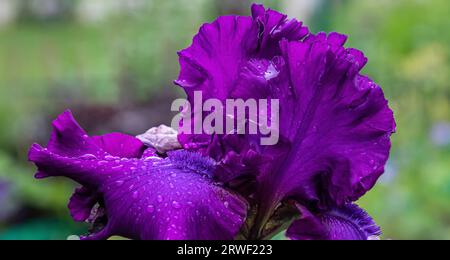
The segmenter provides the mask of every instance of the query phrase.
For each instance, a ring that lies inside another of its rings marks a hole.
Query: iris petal
[[[83,185],[71,198],[69,205],[73,218],[78,221],[87,220],[95,204],[99,203],[105,212],[106,222],[103,228],[82,239],[106,239],[113,235],[119,235],[134,239],[234,239],[246,217],[247,205],[244,200],[215,183],[211,178],[211,174],[215,167],[215,162],[198,154],[185,151],[170,152],[167,158],[159,158],[153,149],[142,150],[142,143],[133,137],[117,134],[91,139],[77,124],[68,110],[54,121],[54,130],[47,149],[35,144],[30,148],[29,159],[37,165],[38,169],[37,177],[64,176],[72,179]]]
[[[112,133],[101,136],[94,136],[90,138],[102,149],[109,154],[115,156],[129,158],[137,158],[141,157],[143,153],[146,148],[144,144],[139,140],[131,136],[119,133]]]
[[[242,97],[242,92],[249,88],[252,95],[259,95],[260,91],[255,91],[249,84],[237,86],[243,72],[242,65],[253,59],[260,59],[282,54],[279,44],[279,39],[288,39],[294,41],[302,40],[308,33],[308,29],[296,20],[288,20],[287,16],[272,10],[265,10],[263,6],[254,4],[252,8],[253,17],[231,16],[224,16],[209,24],[205,24],[201,27],[199,32],[194,38],[191,46],[179,52],[179,60],[181,68],[179,76],[175,83],[185,90],[191,105],[193,104],[193,91],[202,91],[203,99],[216,98],[222,100],[232,97]],[[177,137],[185,149],[207,150],[207,146],[211,143],[211,136],[205,134],[191,135],[182,133]]]
[[[94,206],[99,200],[100,196],[96,194],[94,190],[89,189],[85,187],[77,188],[74,193],[70,199],[68,207],[70,211],[72,218],[76,221],[80,222],[85,221],[90,217],[91,211]]]
[[[286,235],[292,239],[301,240],[366,240],[378,238],[381,234],[380,228],[375,223],[373,220],[364,210],[353,204],[347,204],[345,206],[317,214],[312,213],[303,207],[299,207],[302,214],[301,218],[292,223],[287,232]]]

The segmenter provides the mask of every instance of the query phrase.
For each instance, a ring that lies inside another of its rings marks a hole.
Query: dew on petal
[[[104,157],[106,160],[111,161],[117,159],[117,157],[112,156],[108,155]]]
[[[156,210],[155,209],[153,205],[148,205],[147,207],[147,211],[148,213],[152,213]]]
[[[91,154],[85,154],[80,157],[81,159],[90,160],[96,160],[97,158],[95,155]]]
[[[173,200],[172,205],[175,209],[177,209],[181,208],[181,206],[179,202],[175,201],[174,202]]]

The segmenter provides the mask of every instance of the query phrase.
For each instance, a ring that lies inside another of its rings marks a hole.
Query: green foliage
[[[67,239],[70,235],[77,234],[82,234],[86,228],[75,224],[69,220],[64,221],[59,219],[38,218],[18,225],[14,225],[9,229],[7,231],[0,234],[0,240],[27,240],[31,239],[36,240],[58,240]]]

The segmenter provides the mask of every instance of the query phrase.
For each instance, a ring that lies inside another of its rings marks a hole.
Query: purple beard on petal
[[[83,185],[71,198],[69,205],[73,218],[77,221],[87,221],[102,225],[91,234],[82,239],[106,239],[115,234],[134,239],[234,239],[246,217],[247,205],[243,199],[222,187],[210,178],[217,164],[211,159],[192,152],[182,150],[170,152],[166,158],[162,158],[151,148],[145,149],[141,141],[133,137],[115,133],[100,137],[88,137],[75,121],[70,112],[65,112],[53,122],[54,131],[46,149],[34,143],[30,150],[28,158],[38,166],[37,178],[56,176],[68,177]]]
[[[296,20],[288,20],[284,15],[259,5],[252,5],[252,17],[220,17],[210,24],[203,25],[190,47],[179,53],[181,70],[175,83],[184,89],[193,107],[193,91],[201,91],[204,98],[215,98],[223,101],[228,98],[280,99],[280,142],[274,146],[260,146],[258,135],[198,135],[181,133],[178,138],[183,147],[211,157],[219,163],[214,178],[227,183],[239,182],[245,189],[238,190],[257,205],[258,212],[249,238],[261,238],[264,227],[282,202],[291,199],[308,206],[313,212],[327,212],[335,208],[345,207],[349,202],[355,201],[372,188],[382,173],[390,152],[390,136],[395,130],[395,120],[381,89],[369,78],[359,73],[368,60],[359,50],[343,47],[348,37],[337,33],[312,34]],[[242,185],[242,181],[253,185]]]

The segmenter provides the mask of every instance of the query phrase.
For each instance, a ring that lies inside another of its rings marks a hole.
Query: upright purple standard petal
[[[299,208],[302,214],[302,217],[294,222],[289,228],[286,234],[289,238],[299,240],[362,240],[377,239],[381,235],[381,231],[370,216],[365,211],[353,204],[349,204],[342,207],[333,209],[323,213],[319,213],[315,215],[303,207]]]
[[[305,37],[309,32],[308,28],[303,26],[302,22],[298,21],[295,19],[288,19],[287,15],[278,12],[270,9],[265,9],[263,5],[253,4],[252,7],[252,18],[258,25],[259,32],[258,39],[258,52],[256,57],[265,58],[269,59],[280,54],[279,41],[282,39],[287,39],[293,41],[298,41]]]
[[[272,10],[265,10],[262,5],[253,5],[252,9],[253,17],[235,16],[226,16],[220,17],[212,23],[203,25],[198,33],[194,38],[190,47],[179,52],[179,60],[181,67],[179,78],[174,82],[185,90],[189,101],[193,104],[193,91],[202,91],[203,99],[214,98],[224,100],[231,97],[242,97],[242,92],[247,89],[252,90],[258,86],[240,85],[242,69],[242,65],[251,60],[271,57],[273,55],[280,55],[281,51],[278,41],[282,39],[288,39],[294,41],[302,40],[308,33],[308,29],[302,26],[302,23],[295,20],[288,20],[287,16]],[[179,134],[179,140],[184,148],[206,149],[211,139],[209,135],[193,135]],[[259,95],[260,91],[251,91],[252,95]]]
[[[29,158],[38,168],[37,178],[56,176],[68,177],[83,185],[71,198],[69,205],[73,218],[78,221],[87,221],[104,225],[83,239],[106,239],[113,235],[119,235],[134,239],[233,239],[236,235],[245,219],[247,207],[246,202],[214,182],[211,178],[216,163],[211,159],[192,152],[182,151],[170,152],[167,158],[159,158],[153,149],[143,150],[141,141],[133,137],[117,134],[94,138],[88,137],[83,129],[74,120],[71,113],[67,111],[53,122],[54,130],[47,149],[35,144],[30,149]]]
[[[253,238],[260,237],[261,230],[281,201],[290,198],[323,210],[329,209],[330,205],[341,207],[351,201],[355,201],[371,189],[383,171],[389,155],[391,134],[395,131],[395,121],[381,88],[366,76],[359,74],[368,59],[358,50],[344,47],[347,37],[337,33],[311,35],[300,23],[272,10],[265,10],[261,5],[253,5],[253,17],[240,18],[221,17],[211,24],[205,25],[194,39],[192,46],[181,52],[180,60],[181,70],[178,84],[186,91],[189,101],[193,102],[192,91],[201,90],[205,98],[216,98],[224,102],[228,98],[280,99],[280,142],[273,146],[260,146],[258,135],[217,134],[213,136],[180,134],[179,139],[184,148],[199,151],[215,159],[219,164],[214,177],[225,182],[244,179],[257,185],[253,186],[252,198],[257,198],[259,206]],[[192,57],[190,64],[184,61],[184,56]],[[226,34],[231,35],[223,40],[218,35]]]

